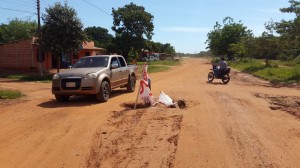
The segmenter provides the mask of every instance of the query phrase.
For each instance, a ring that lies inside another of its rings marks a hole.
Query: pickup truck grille
[[[61,82],[62,89],[67,90],[78,90],[80,87],[81,82],[81,78],[73,78],[71,79],[62,79]]]

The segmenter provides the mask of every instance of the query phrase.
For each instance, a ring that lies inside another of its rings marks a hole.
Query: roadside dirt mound
[[[262,98],[263,98],[269,102],[271,104],[270,109],[274,110],[278,110],[279,109],[287,112],[292,115],[298,117],[296,118],[300,119],[300,97],[292,96],[276,96],[264,94],[258,93],[254,95],[257,97]]]
[[[93,137],[92,144],[90,148],[90,153],[86,161],[86,166],[89,167],[166,167],[174,167],[174,161],[177,148],[180,129],[183,116],[178,110],[170,109],[160,105],[146,109],[145,105],[141,104],[137,105],[138,110],[132,110],[134,103],[125,103],[121,105],[128,108],[121,111],[113,111],[107,122],[106,126],[99,128]]]
[[[271,84],[270,82],[262,79],[258,77],[254,76],[253,75],[242,72],[236,70],[232,70],[231,74],[231,78],[235,81],[242,85],[253,85],[266,86],[270,86]]]

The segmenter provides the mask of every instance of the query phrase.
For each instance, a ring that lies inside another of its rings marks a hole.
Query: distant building
[[[160,53],[160,60],[174,60],[174,55],[164,53]]]
[[[39,65],[38,58],[38,45],[35,43],[36,39],[35,37],[30,39],[13,42],[8,43],[4,44],[0,44],[0,69],[23,70],[34,70],[32,71],[38,70]],[[94,46],[94,42],[83,42],[81,47],[79,53],[75,55],[66,54],[62,54],[60,58],[61,58],[61,68],[65,68],[74,63],[78,59],[85,56],[89,56],[105,54],[107,49],[102,48],[98,48]],[[44,70],[46,71],[50,69],[57,68],[57,56],[52,55],[52,54],[48,52],[41,55],[43,60],[42,65]]]
[[[155,61],[160,60],[160,55],[162,54],[154,52],[150,52],[147,50],[143,50],[140,54],[139,60],[142,61]]]

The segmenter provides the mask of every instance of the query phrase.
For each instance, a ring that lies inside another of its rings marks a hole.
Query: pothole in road
[[[135,107],[135,103],[133,102],[129,102],[131,103],[124,103],[119,106],[121,106],[126,108],[127,109],[134,109]],[[136,109],[140,109],[149,108],[150,106],[150,104],[138,103],[136,105]]]
[[[134,102],[130,102],[128,103],[124,103],[119,106],[121,106],[126,108],[127,109],[145,109],[150,107],[152,106],[148,103],[137,103],[136,106]],[[153,106],[151,107],[160,107],[175,108],[186,109],[188,106],[187,102],[184,100],[179,100],[175,102],[174,105],[170,106],[164,106],[164,104],[157,102],[159,103],[157,103]]]
[[[181,109],[186,109],[187,108],[187,104],[186,101],[182,100],[178,100],[177,103],[178,107]]]

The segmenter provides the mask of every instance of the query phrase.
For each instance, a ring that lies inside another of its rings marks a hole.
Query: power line
[[[18,18],[22,20],[26,18],[27,19],[31,19],[34,14],[33,10],[34,8],[32,1],[32,0],[20,0],[13,4],[12,3],[8,3],[4,6],[6,7],[0,7],[0,14],[1,24],[5,24],[9,22],[14,18]],[[24,14],[27,13],[29,13],[28,14]],[[28,15],[29,14],[29,16],[25,16]]]
[[[85,0],[83,0],[83,1],[96,8],[106,14],[110,16],[112,16],[110,14],[105,11],[101,9],[95,5]]]
[[[6,10],[1,10],[0,12],[2,12],[13,11],[10,9],[17,10],[21,10],[22,12],[24,11],[28,12],[26,11],[30,11],[32,10],[34,6],[33,5],[35,4],[22,4],[24,5],[21,5],[17,6],[19,5],[9,6],[2,6],[2,8],[6,8]]]
[[[31,12],[27,11],[19,10],[7,8],[0,7],[0,9],[2,9],[14,11],[23,12],[30,13],[31,15]]]

